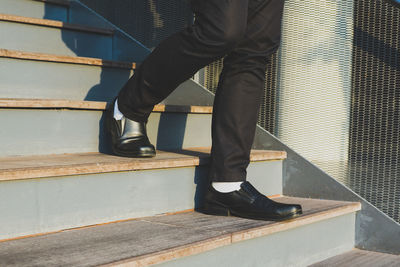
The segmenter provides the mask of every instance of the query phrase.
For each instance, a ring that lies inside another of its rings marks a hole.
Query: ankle
[[[113,117],[117,120],[121,120],[124,116],[121,112],[118,107],[118,101],[116,98],[114,105]]]
[[[212,182],[212,187],[217,191],[221,193],[229,193],[235,191],[240,190],[242,182]]]

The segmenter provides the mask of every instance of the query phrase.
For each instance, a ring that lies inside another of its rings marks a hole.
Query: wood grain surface
[[[39,99],[7,98],[0,98],[0,108],[40,108],[63,109],[72,109],[95,110],[105,110],[107,106],[107,102],[95,101],[66,100],[64,99]],[[154,106],[153,112],[163,112],[186,113],[211,114],[213,109],[212,106],[201,106],[179,105],[163,105],[162,104]]]
[[[4,49],[0,49],[0,57],[19,59],[52,62],[63,63],[76,64],[96,66],[114,68],[131,69],[135,69],[136,65],[133,63],[117,61],[105,60],[97,58],[82,57],[68,56],[39,53],[28,52],[12,50]]]
[[[109,35],[113,35],[114,31],[110,29],[91,27],[84,25],[72,24],[54,20],[43,19],[27,17],[5,14],[0,14],[0,21],[3,21],[19,23],[35,25],[64,29],[80,31],[100,34]]]
[[[396,267],[400,266],[400,255],[395,255],[391,254],[368,251],[357,249],[353,249],[352,251],[333,257],[321,262],[311,265],[310,267],[354,267],[358,266],[363,267]]]
[[[67,230],[62,232],[34,237],[2,242],[0,248],[0,266],[2,261],[15,263],[19,266],[43,266],[64,264],[70,266],[78,265],[83,262],[89,266],[133,266],[142,267],[200,253],[241,241],[236,237],[248,233],[259,232],[258,237],[264,236],[324,220],[327,216],[332,217],[339,216],[360,210],[360,203],[282,197],[274,200],[286,203],[297,203],[302,205],[304,214],[296,218],[283,222],[261,221],[245,219],[236,217],[210,216],[195,212],[182,213],[173,215],[165,215],[149,217],[134,220],[78,229]],[[249,238],[255,238],[250,233]],[[23,257],[19,256],[23,252]]]
[[[98,153],[89,153],[69,154],[38,156],[26,156],[8,157],[0,158],[0,181],[5,181],[46,177],[52,177],[74,175],[100,173],[157,169],[196,166],[207,164],[209,160],[209,148],[192,148],[174,152],[158,151],[156,157],[152,158],[128,158]],[[286,158],[286,152],[279,151],[253,150],[251,154],[251,161],[281,160]]]

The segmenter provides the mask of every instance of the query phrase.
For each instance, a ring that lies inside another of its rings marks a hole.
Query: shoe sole
[[[142,158],[148,158],[155,157],[156,155],[156,153],[142,153],[138,152],[132,153],[128,153],[119,151],[113,148],[112,151],[114,155],[125,157]]]
[[[232,212],[229,208],[221,206],[206,206],[197,210],[200,212],[208,215],[223,216],[231,216],[244,218],[249,219],[257,220],[274,221],[282,221],[294,218],[299,216],[302,214],[302,210],[298,210],[283,217],[267,216],[264,217],[262,216],[251,214],[238,214],[234,212]]]

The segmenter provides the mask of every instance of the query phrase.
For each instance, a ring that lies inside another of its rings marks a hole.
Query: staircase
[[[0,266],[146,266],[154,264],[161,266],[304,266],[353,250],[355,235],[355,214],[361,208],[359,203],[313,199],[305,199],[282,196],[282,164],[286,157],[285,151],[252,150],[248,172],[249,180],[264,194],[283,202],[302,203],[304,212],[300,217],[284,222],[257,221],[232,217],[209,216],[193,211],[202,200],[211,143],[210,130],[212,107],[203,105],[204,93],[202,88],[190,81],[181,86],[164,104],[157,105],[150,116],[148,126],[149,137],[158,150],[157,157],[148,159],[121,158],[111,155],[103,124],[105,107],[132,74],[136,65],[148,54],[148,50],[76,1],[54,0],[0,0],[0,148]]]

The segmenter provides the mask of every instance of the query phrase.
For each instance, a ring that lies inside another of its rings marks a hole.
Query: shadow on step
[[[187,122],[187,114],[179,113],[180,114],[167,113],[163,112],[165,113],[161,113],[159,122],[158,123],[157,140],[155,145],[157,149],[162,150],[173,150],[182,149],[184,142],[186,128]]]
[[[158,125],[157,142],[157,149],[162,151],[178,153],[183,155],[199,157],[200,166],[195,167],[194,182],[196,186],[194,201],[196,209],[202,206],[204,194],[208,184],[208,166],[206,165],[209,161],[210,152],[208,148],[187,149],[183,148],[184,145],[185,133],[187,125],[187,113],[172,114],[170,113],[161,113],[160,120]],[[168,105],[165,110],[168,111]],[[196,133],[190,133],[194,135]],[[191,135],[189,138],[193,138]]]
[[[160,151],[177,153],[183,155],[199,157],[199,166],[195,167],[194,177],[193,181],[196,186],[194,198],[194,205],[195,210],[202,206],[204,199],[204,195],[206,190],[209,183],[208,174],[209,169],[208,164],[210,160],[210,153],[209,149],[203,148],[197,148],[199,149],[193,148],[195,149],[178,149],[180,150],[164,149]]]
[[[95,76],[98,83],[86,88],[75,88],[78,93],[70,97],[89,101],[111,101],[115,98],[119,91],[129,79],[132,73],[131,70],[108,68],[103,67],[97,70],[90,74]],[[183,112],[190,111],[190,107],[182,107],[181,113],[171,113],[166,106],[166,113],[162,113],[157,126],[151,125],[153,130],[158,128],[157,135],[157,139],[154,145],[159,149],[178,149],[183,147],[185,136],[187,115]],[[99,42],[95,47],[88,45],[90,42],[85,44],[85,40],[82,39],[82,34],[78,32],[67,30],[61,30],[61,38],[64,44],[77,56],[87,56],[95,50],[102,54],[103,58],[113,60],[112,48],[103,51],[103,45],[108,43]],[[105,115],[104,112],[99,122],[99,152],[109,154],[111,154],[111,148],[110,139],[104,128]],[[54,9],[54,5],[45,3],[44,19],[54,19],[57,14],[53,14],[58,11]],[[85,79],[85,77],[70,77],[73,79]],[[71,15],[67,12],[67,22],[70,22],[68,16]],[[86,75],[84,71],[81,75]],[[189,139],[194,137],[187,136]]]
[[[91,75],[92,80],[95,76],[99,83],[92,85],[83,83],[81,88],[71,88],[71,97],[79,100],[96,101],[110,101],[115,98],[119,91],[130,77],[133,71],[128,69],[111,68],[101,67],[100,70],[94,70],[88,71],[87,68],[83,68],[82,77],[70,77],[73,79],[83,80],[85,79],[84,75]],[[77,56],[84,57],[89,57],[100,58],[108,60],[115,60],[113,53],[113,36],[98,37],[102,35],[69,30],[62,30],[60,38],[67,48]],[[53,4],[45,3],[43,19],[57,19],[59,10],[55,9]],[[66,18],[66,22],[70,23],[70,11],[67,11]],[[69,75],[61,73],[58,75]],[[90,39],[97,36],[97,39]]]
[[[190,112],[190,107],[182,107],[180,113],[169,112],[167,105],[165,112],[161,113],[158,123],[157,130],[157,139],[155,145],[158,150],[177,152],[186,155],[200,157],[201,166],[196,167],[195,171],[194,182],[196,184],[195,201],[195,208],[198,208],[202,203],[205,190],[208,184],[207,176],[208,172],[208,168],[205,164],[209,162],[209,152],[189,150],[182,149],[185,144],[185,132],[186,138],[195,140],[197,133],[186,134],[188,114],[183,112]],[[83,100],[92,101],[112,101],[132,74],[130,70],[101,68],[98,84],[94,85],[90,89],[80,88],[83,93],[86,89],[86,95]],[[91,57],[94,51],[100,53],[103,59],[113,60],[113,55],[112,51],[105,51],[103,45],[108,46],[107,41],[96,44],[95,47],[89,47],[82,38],[82,33],[66,30],[61,31],[61,39],[65,44],[76,56]],[[110,137],[105,128],[105,118],[106,114],[104,111],[99,121],[99,152],[112,155]],[[58,10],[51,4],[45,3],[44,19],[57,20],[61,14],[57,14]],[[66,22],[70,22],[68,16],[67,12]],[[84,77],[76,77],[76,79],[84,79]],[[157,39],[153,45],[160,41]],[[175,106],[172,111],[177,111]],[[194,143],[189,141],[188,143]]]
[[[208,176],[208,165],[202,165],[204,166],[200,166],[196,167],[195,173],[194,182],[196,185],[195,198],[194,196],[195,210],[196,210],[201,207],[202,207],[202,203],[204,202],[204,198],[205,192],[209,183]]]
[[[103,112],[101,117],[99,121],[99,137],[98,135],[99,140],[98,145],[99,143],[98,149],[100,153],[109,154],[107,155],[112,155],[111,142],[111,138],[110,134],[106,131],[105,126],[105,122],[106,112]]]
[[[194,179],[194,183],[196,186],[194,199],[195,209],[196,210],[201,207],[204,200],[204,195],[207,188],[210,182],[208,178],[208,170],[209,172],[208,164],[210,160],[210,155],[209,150],[204,149],[198,150],[194,150],[182,149],[177,151],[167,150],[162,151],[173,152],[178,153],[183,155],[199,157],[200,165],[195,168]]]

